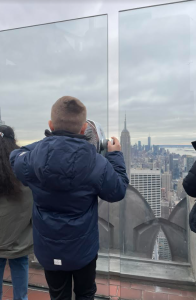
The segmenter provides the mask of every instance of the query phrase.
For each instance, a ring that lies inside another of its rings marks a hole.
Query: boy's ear
[[[52,121],[50,119],[48,122],[49,127],[51,131],[54,131],[54,127]]]
[[[84,135],[85,131],[87,127],[87,123],[84,123],[80,132],[80,134]]]

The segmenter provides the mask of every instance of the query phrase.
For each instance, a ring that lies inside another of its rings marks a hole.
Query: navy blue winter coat
[[[96,148],[87,141],[81,136],[77,135],[69,136],[62,136],[55,135],[47,137],[40,141],[13,151],[10,157],[12,168],[16,176],[24,185],[28,185],[32,190],[34,199],[33,216],[34,251],[37,258],[41,265],[47,270],[63,270],[67,271],[81,269],[89,263],[96,257],[99,247],[98,218],[98,197],[109,202],[114,202],[119,201],[124,198],[127,186],[129,181],[126,174],[125,165],[122,152],[116,152],[108,153],[106,158],[96,153]]]

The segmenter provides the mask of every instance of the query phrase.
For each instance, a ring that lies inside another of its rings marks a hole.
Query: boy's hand
[[[116,137],[112,137],[113,141],[113,145],[110,140],[109,142],[108,140],[108,152],[121,151],[121,146],[119,141]]]

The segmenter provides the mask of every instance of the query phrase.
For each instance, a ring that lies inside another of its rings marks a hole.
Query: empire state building
[[[131,149],[130,134],[128,130],[127,131],[126,116],[125,114],[124,128],[121,133],[121,146],[124,157],[126,168],[127,174],[129,179],[130,179],[130,175],[131,161]]]

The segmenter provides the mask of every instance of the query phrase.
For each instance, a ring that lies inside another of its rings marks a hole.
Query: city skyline
[[[130,176],[130,185],[137,189],[148,203],[153,211],[156,218],[162,218],[168,220],[171,213],[175,206],[187,196],[182,185],[183,179],[192,166],[196,159],[195,151],[190,149],[184,151],[180,148],[177,150],[181,150],[182,154],[177,153],[176,149],[157,145],[153,145],[153,141],[150,134],[146,137],[146,143],[143,145],[139,139],[134,145],[130,140],[130,135],[132,135],[127,128],[126,118],[125,116],[124,127],[121,133],[122,153],[123,151],[128,176]],[[152,257],[152,259],[159,260],[173,260],[167,238],[161,229],[157,236]],[[195,155],[189,155],[191,151]]]
[[[146,127],[144,123],[143,125],[145,128],[145,135],[144,132],[144,128],[141,128],[141,124],[140,127],[140,131],[139,132],[137,126],[135,126],[135,124],[130,121],[131,117],[129,117],[129,111],[126,110],[127,122],[127,127],[128,129],[131,133],[131,138],[132,144],[135,144],[139,142],[137,141],[141,141],[143,145],[147,145],[148,144],[149,132],[150,131],[151,144],[158,145],[173,145],[192,146],[191,142],[195,140],[196,140],[196,125],[195,128],[193,124],[191,132],[190,134],[190,130],[187,130],[186,136],[179,133],[177,134],[171,134],[170,130],[168,127],[168,131],[162,134],[161,130],[159,134],[158,130],[159,126],[154,126],[154,128],[150,127],[150,124],[146,123]],[[124,115],[123,112],[120,116],[120,132],[121,132],[123,128],[122,124],[123,124]],[[176,122],[176,127],[178,126]],[[158,133],[155,133],[155,129],[156,131]]]

